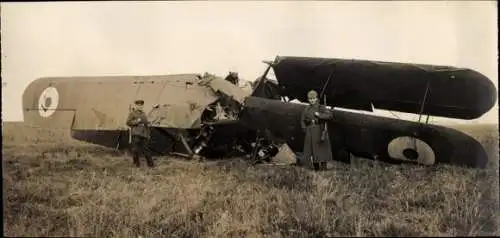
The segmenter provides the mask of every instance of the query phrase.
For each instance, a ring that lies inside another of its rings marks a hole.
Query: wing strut
[[[188,144],[184,136],[184,135],[181,134],[183,133],[179,133],[179,138],[187,151],[188,151],[190,157],[191,156],[194,154],[191,148]]]
[[[412,137],[413,147],[414,150],[417,150],[417,139],[420,129],[424,126],[422,125],[424,124],[420,123],[422,114],[424,110],[425,106],[425,102],[426,102],[429,91],[430,81],[428,78],[426,84],[426,89],[424,95],[421,105],[421,107],[419,115],[419,124],[420,124],[417,130],[417,131],[414,132],[414,137]],[[427,115],[426,124],[428,123],[429,115]]]
[[[255,84],[254,89],[258,88],[258,86],[266,81],[266,77],[268,74],[273,65],[276,61],[276,57],[275,60],[271,62],[272,61],[264,61],[262,62],[268,65],[268,66],[260,78],[259,78],[257,83]]]
[[[422,114],[424,110],[424,108],[427,98],[429,90],[430,81],[431,80],[427,79],[426,88],[423,99],[421,105],[421,107],[419,115],[419,122],[420,124]],[[426,124],[428,123],[429,115],[427,115]]]

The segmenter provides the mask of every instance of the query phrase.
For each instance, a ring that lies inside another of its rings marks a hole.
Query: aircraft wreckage
[[[264,74],[255,81],[251,90],[244,90],[228,80],[211,75],[186,74],[142,76],[64,77],[49,77],[37,79],[26,88],[23,97],[23,107],[25,122],[47,127],[69,126],[72,138],[95,144],[122,150],[129,147],[129,135],[125,120],[133,101],[142,98],[152,127],[151,151],[158,155],[175,154],[191,157],[218,158],[248,155],[255,161],[266,160],[280,153],[299,155],[302,150],[304,134],[300,126],[300,115],[305,106],[282,99],[305,101],[308,90],[324,91],[324,98],[319,99],[333,111],[334,118],[327,122],[334,160],[349,162],[351,155],[388,162],[411,163],[430,165],[444,163],[482,168],[488,163],[488,155],[478,141],[460,131],[427,123],[401,120],[334,109],[339,108],[373,112],[374,108],[416,114],[422,116],[435,116],[469,120],[477,118],[491,109],[496,101],[496,88],[488,78],[471,69],[442,66],[356,60],[300,57],[277,57],[269,64]],[[270,68],[274,71],[277,80],[269,80],[268,75]]]

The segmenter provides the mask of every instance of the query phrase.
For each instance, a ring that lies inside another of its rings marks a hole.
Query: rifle
[[[327,80],[323,86],[322,90],[320,94],[320,98],[323,97],[323,102],[325,107],[327,106],[326,101],[326,95],[324,95],[325,93],[326,88],[330,81],[333,75],[334,72],[333,69],[329,76]],[[321,141],[324,141],[327,133],[328,131],[327,124],[325,121],[321,137]]]

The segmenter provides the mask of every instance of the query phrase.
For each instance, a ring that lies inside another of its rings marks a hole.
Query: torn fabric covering
[[[148,114],[148,118],[151,123],[151,126],[155,127],[174,128],[181,128],[185,129],[194,128],[199,128],[200,124],[199,119],[205,109],[205,105],[195,105],[187,103],[172,105],[165,104],[157,108],[153,108]]]
[[[221,78],[218,78],[212,75],[205,75],[201,80],[199,83],[201,85],[205,85],[209,87],[215,92],[219,92],[235,100],[239,103],[242,104],[247,96],[249,96],[251,92],[249,92],[249,91],[239,87]]]

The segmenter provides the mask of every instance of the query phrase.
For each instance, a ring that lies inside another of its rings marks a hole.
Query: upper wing
[[[372,111],[372,103],[375,108],[411,113],[420,113],[428,85],[428,92],[422,114],[465,119],[473,119],[479,117],[491,109],[496,101],[496,88],[488,78],[478,72],[468,69],[443,66],[412,64],[358,60],[299,57],[279,57],[272,65],[276,76],[284,95],[302,101],[306,101],[307,92],[312,89],[320,93],[331,74],[332,76],[325,91],[328,105],[338,107],[360,110]]]

